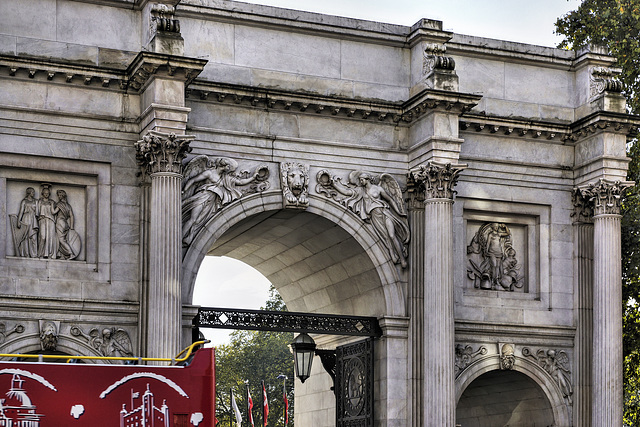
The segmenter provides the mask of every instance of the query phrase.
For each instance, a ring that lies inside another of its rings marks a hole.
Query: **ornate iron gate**
[[[368,339],[336,348],[335,386],[336,398],[336,427],[372,427],[374,402],[373,389],[374,376],[373,339]]]

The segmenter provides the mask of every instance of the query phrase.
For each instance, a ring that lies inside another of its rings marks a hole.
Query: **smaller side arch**
[[[549,401],[555,422],[554,427],[572,427],[570,406],[566,401],[558,385],[548,373],[538,365],[527,359],[516,355],[516,360],[512,371],[520,372],[531,379],[541,388],[544,394]],[[457,406],[463,393],[466,389],[475,379],[488,372],[500,370],[500,359],[499,355],[490,355],[476,360],[468,366],[455,380],[455,390],[456,406]]]

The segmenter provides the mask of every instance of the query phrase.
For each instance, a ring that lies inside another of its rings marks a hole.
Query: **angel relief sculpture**
[[[468,278],[472,280],[475,288],[512,291],[523,286],[523,279],[518,272],[519,268],[516,258],[516,252],[512,245],[511,232],[505,223],[486,223],[479,228],[467,248],[467,253],[469,257],[469,265],[467,271]]]
[[[190,160],[185,167],[182,192],[182,242],[184,247],[189,246],[194,238],[210,218],[224,206],[238,199],[246,194],[264,191],[269,187],[268,179],[269,171],[266,165],[259,166],[253,174],[248,171],[236,172],[238,164],[235,160],[228,158],[218,158],[212,159],[205,155],[199,155]],[[255,183],[248,188],[241,189],[237,187],[246,186]]]
[[[384,173],[378,176],[361,171],[352,171],[349,175],[348,184],[343,184],[340,178],[331,176],[328,171],[322,170],[317,175],[317,184],[316,191],[334,199],[338,201],[360,217],[364,221],[371,225],[377,236],[387,249],[394,263],[400,263],[403,269],[407,267],[408,245],[410,235],[406,212],[403,201],[401,190],[397,182],[391,175]]]

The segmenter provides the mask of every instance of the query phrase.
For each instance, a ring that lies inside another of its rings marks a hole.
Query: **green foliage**
[[[593,44],[607,47],[612,55],[617,58],[616,66],[621,69],[620,79],[623,84],[623,92],[628,100],[628,107],[631,113],[640,114],[640,0],[584,0],[577,9],[558,19],[556,23],[556,32],[566,37],[559,47],[577,49]],[[625,425],[640,426],[640,316],[638,312],[640,305],[640,194],[637,186],[627,192],[622,202],[622,264],[623,286],[623,337],[624,359],[625,402]],[[633,140],[628,147],[628,155],[631,159],[627,180],[640,182],[640,146]]]
[[[288,345],[293,339],[293,333],[237,330],[231,333],[231,343],[216,348],[217,402],[217,417],[220,422],[219,426],[229,426],[231,418],[235,427],[235,417],[231,408],[230,397],[230,389],[233,389],[237,404],[243,416],[243,425],[247,425],[246,382],[247,380],[254,405],[253,416],[256,427],[262,425],[262,394],[261,381],[264,381],[269,401],[268,427],[284,427],[283,381],[276,378],[283,373],[289,378],[287,382],[287,394],[289,401],[289,426],[293,426],[293,358]],[[275,289],[271,286],[269,299],[262,309],[272,311],[286,311],[286,306]]]

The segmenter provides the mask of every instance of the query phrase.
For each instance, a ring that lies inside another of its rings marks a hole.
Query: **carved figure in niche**
[[[346,185],[342,183],[340,178],[335,178],[323,169],[317,175],[318,184],[315,190],[338,201],[360,217],[364,221],[371,224],[376,234],[388,250],[394,263],[400,263],[403,269],[407,267],[408,245],[410,235],[406,211],[404,205],[400,188],[396,180],[390,174],[382,174],[378,177],[362,171],[352,171],[349,175],[349,180]],[[338,194],[346,197],[339,199]]]
[[[300,163],[290,162],[280,163],[280,175],[283,192],[285,208],[304,209],[309,206],[308,193],[309,169],[308,165],[304,165]]]
[[[75,325],[71,327],[70,332],[73,336],[81,336],[86,339],[89,344],[100,354],[105,357],[133,357],[131,340],[128,334],[124,329],[112,327],[113,328],[104,328],[100,330],[97,328],[92,328],[89,332],[89,334],[85,334],[79,326]]]
[[[37,201],[35,197],[35,189],[29,186],[26,190],[26,197],[21,201],[19,211],[17,215],[10,215],[10,221],[16,256],[36,258],[38,255],[38,221],[36,215],[36,209]]]
[[[73,211],[67,200],[67,194],[63,189],[56,192],[58,200],[55,206],[57,210],[56,219],[56,230],[59,246],[58,248],[60,257],[66,259],[74,259],[80,254],[81,246],[81,240],[79,235],[74,229],[74,218]]]
[[[505,223],[485,223],[476,233],[467,249],[469,257],[469,266],[467,271],[469,279],[474,280],[474,288],[512,291],[523,286],[523,278],[518,274],[519,267],[516,258],[516,252],[512,245],[511,232]]]
[[[58,211],[55,202],[50,199],[50,188],[49,184],[42,184],[41,196],[36,203],[37,208],[36,212],[38,220],[39,231],[38,240],[38,257],[53,259],[57,258],[58,250],[58,241],[55,223],[55,216]]]
[[[182,195],[183,246],[189,246],[193,239],[210,218],[223,206],[236,200],[245,194],[263,191],[268,188],[269,171],[267,165],[260,165],[252,175],[247,171],[235,174],[238,164],[235,160],[228,158],[221,158],[211,159],[207,156],[201,155],[193,158],[185,167]],[[237,188],[253,183],[257,183],[250,188],[241,190]]]
[[[540,349],[534,356],[528,348],[523,348],[523,355],[535,359],[542,368],[555,380],[563,394],[570,404],[572,403],[573,388],[571,382],[571,372],[569,368],[570,362],[569,358],[566,352],[562,350],[558,351],[551,349],[546,350]]]
[[[41,322],[41,330],[40,335],[41,349],[44,351],[55,351],[57,346],[58,338],[58,332],[57,327],[55,323],[51,321],[47,321],[45,322]]]

